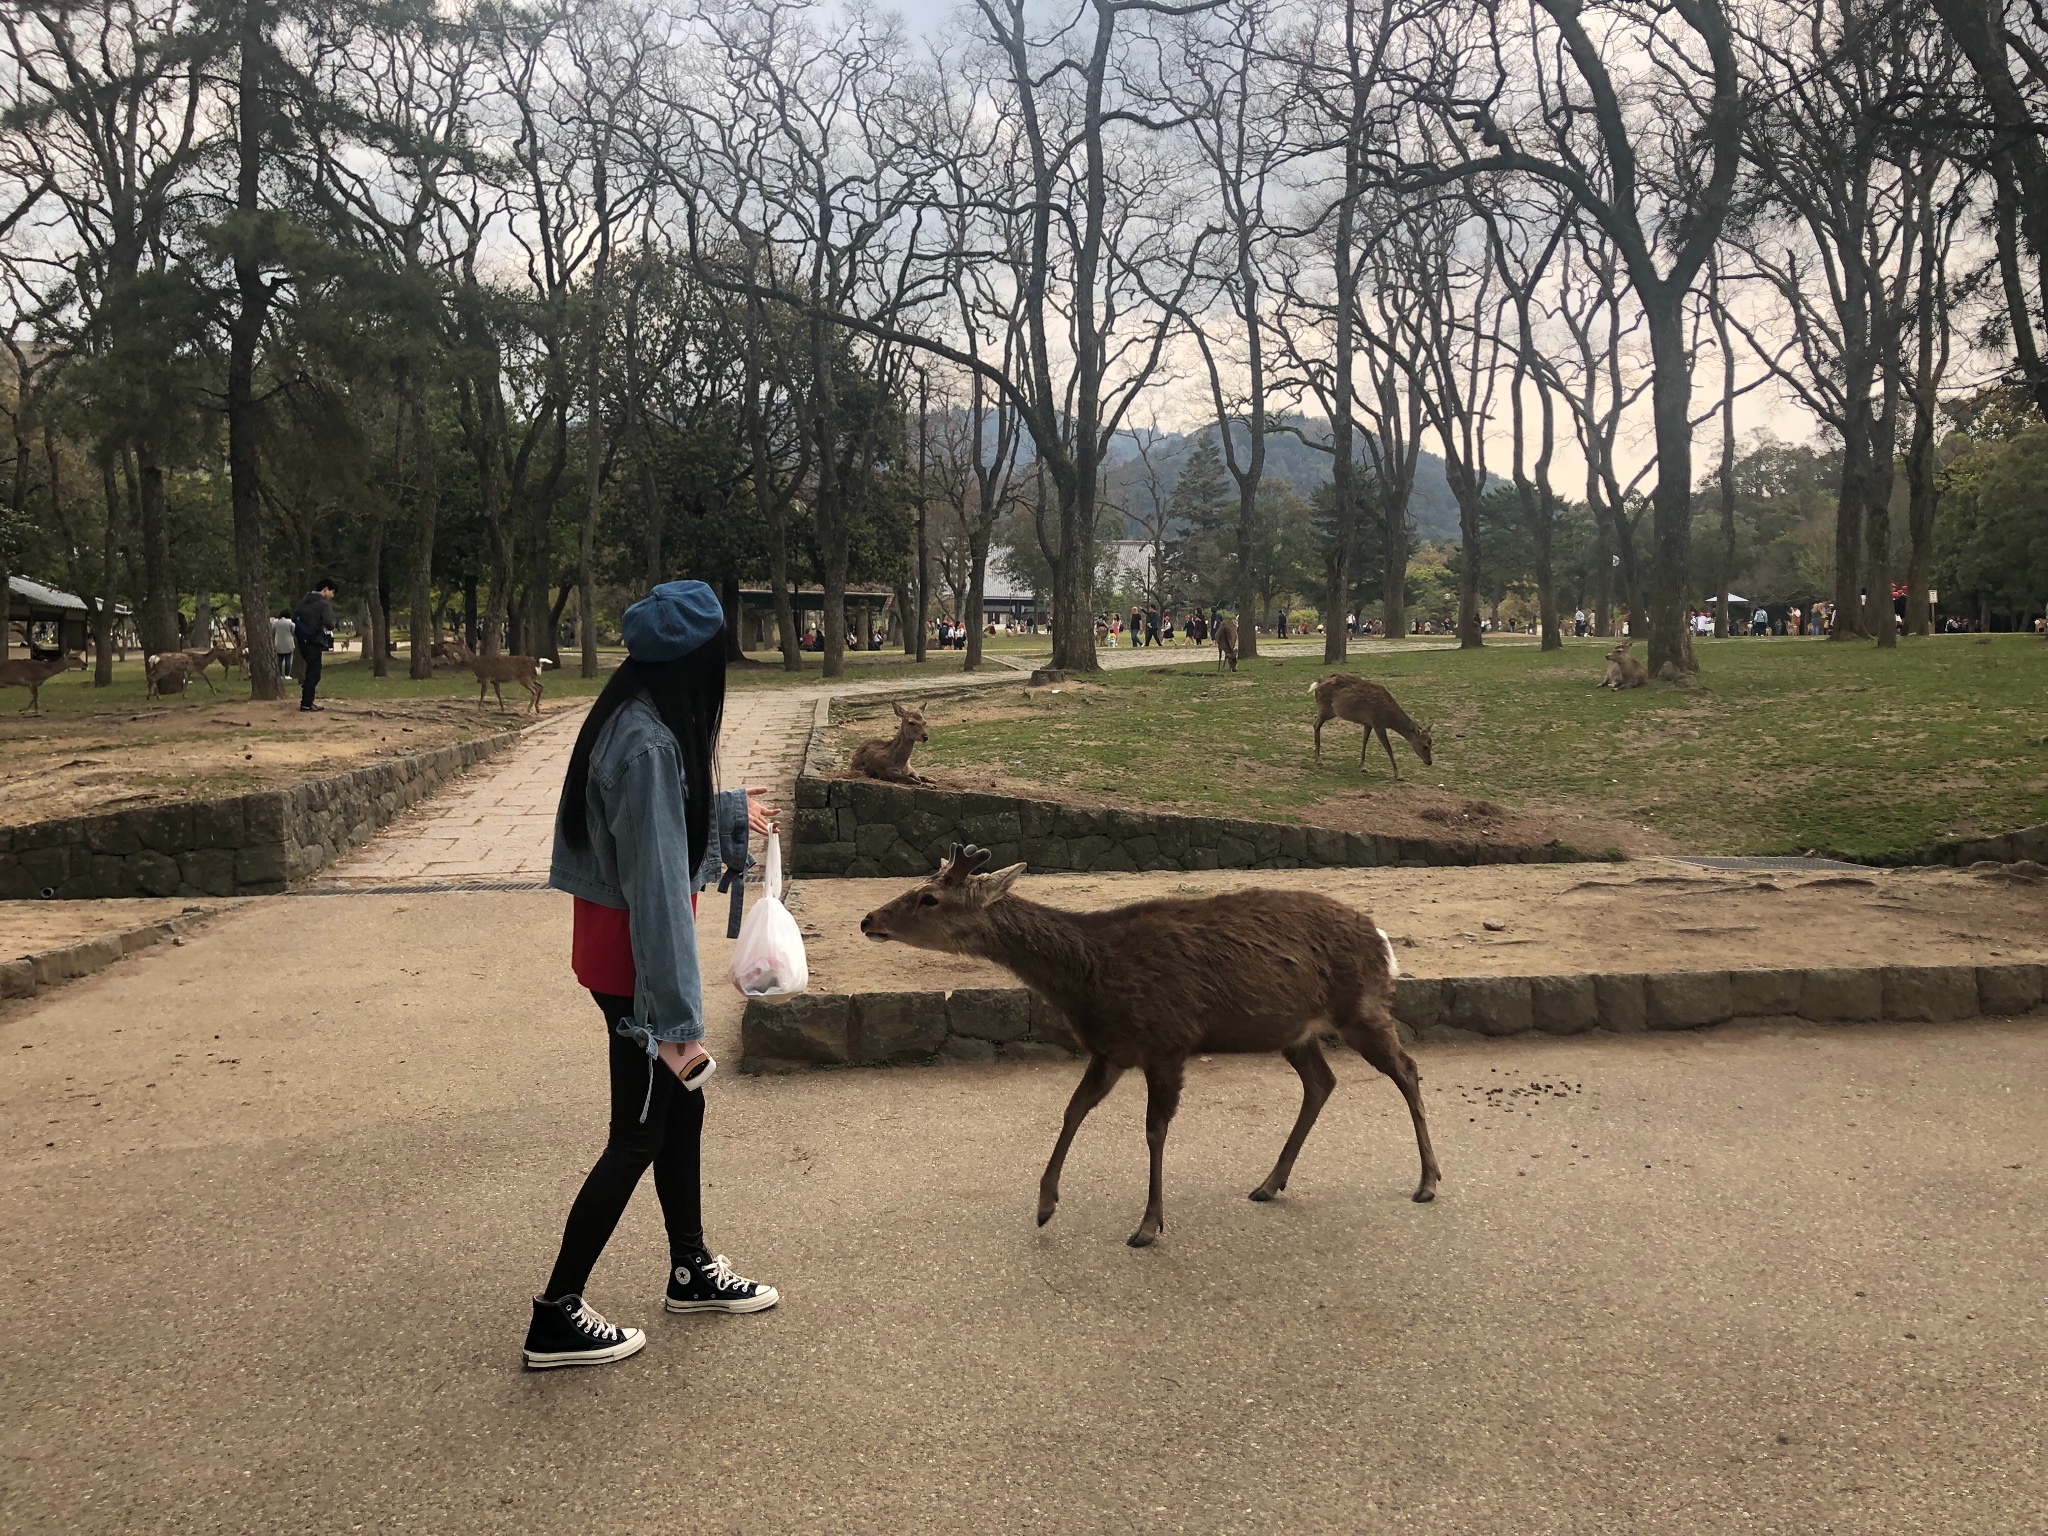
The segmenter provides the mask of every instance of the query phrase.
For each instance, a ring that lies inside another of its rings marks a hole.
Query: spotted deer
[[[988,850],[955,844],[940,871],[867,915],[860,925],[868,939],[987,959],[1010,971],[1067,1018],[1090,1056],[1040,1184],[1037,1220],[1042,1227],[1055,1213],[1064,1161],[1081,1122],[1130,1067],[1142,1070],[1147,1081],[1148,1202],[1130,1246],[1148,1247],[1162,1231],[1163,1150],[1190,1054],[1279,1052],[1297,1072],[1303,1085],[1302,1108],[1270,1174],[1249,1197],[1270,1202],[1285,1188],[1299,1152],[1336,1082],[1320,1043],[1324,1023],[1397,1085],[1410,1110],[1422,1167],[1414,1201],[1432,1201],[1441,1178],[1425,1119],[1416,1064],[1399,1040],[1391,1011],[1397,967],[1390,941],[1367,914],[1322,894],[1300,890],[1241,890],[1211,897],[1158,899],[1094,912],[1061,911],[1015,894],[1023,863],[984,875]]]

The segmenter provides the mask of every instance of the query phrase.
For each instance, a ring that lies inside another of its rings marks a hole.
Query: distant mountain
[[[1457,505],[1446,479],[1442,458],[1425,450],[1419,456],[1415,483],[1408,514],[1418,537],[1427,541],[1456,540],[1459,530]],[[1290,434],[1268,431],[1265,474],[1288,482],[1305,499],[1331,481],[1331,458]],[[1211,426],[1189,433],[1146,433],[1144,439],[1153,465],[1168,491],[1198,440],[1218,441],[1218,428]],[[1106,476],[1111,496],[1128,505],[1135,494],[1144,505],[1143,466],[1138,455],[1138,432],[1125,432],[1113,444]],[[1143,531],[1127,517],[1126,535],[1137,538]],[[1241,453],[1248,437],[1240,430],[1236,436]],[[1311,435],[1320,435],[1321,422],[1308,425]]]

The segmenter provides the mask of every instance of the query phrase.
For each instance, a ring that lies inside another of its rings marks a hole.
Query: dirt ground
[[[382,757],[440,746],[517,723],[468,699],[376,700],[328,699],[320,713],[302,713],[293,701],[261,704],[242,699],[208,700],[202,688],[198,700],[188,696],[137,709],[33,717],[0,711],[0,825],[7,826],[278,787],[339,771]]]
[[[1681,851],[1675,842],[1643,824],[1573,806],[1510,807],[1449,792],[1411,778],[1397,781],[1385,777],[1386,762],[1375,744],[1371,762],[1378,777],[1357,790],[1331,796],[1305,807],[1301,820],[1312,825],[1404,839],[1424,839],[1490,848],[1539,848],[1558,843],[1599,854],[1616,849],[1634,858]],[[1213,803],[1180,803],[1149,783],[1143,796],[1105,796],[1069,783],[1050,784],[1009,774],[998,761],[970,768],[932,766],[913,757],[913,766],[936,786],[947,789],[1055,799],[1069,804],[1217,816]],[[935,701],[926,712],[933,729],[1031,717],[1032,711],[1006,689],[1002,697],[964,696]],[[861,741],[893,733],[895,723],[885,709],[834,710],[836,760],[845,764]],[[1070,682],[1057,691],[1096,696],[1109,692],[1099,685]],[[1355,736],[1333,738],[1326,748],[1340,757],[1357,749]],[[1229,764],[1216,763],[1215,772],[1229,774]]]
[[[185,898],[143,899],[83,901],[0,901],[0,959],[21,958],[68,946],[107,933],[123,932],[189,913],[231,906],[232,902],[216,901],[196,902]]]
[[[1730,873],[1662,859],[1624,865],[1567,865],[1470,868],[1047,875],[1025,878],[1019,892],[1052,905],[1089,910],[1149,898],[1286,887],[1322,891],[1366,909],[1392,937],[1404,972],[1424,976],[1965,963],[1993,960],[2048,960],[2048,880],[1992,870],[1875,871],[1864,873]],[[796,881],[789,901],[806,939],[813,990],[840,992],[1015,985],[992,964],[867,941],[857,931],[860,918],[911,883],[902,879]]]

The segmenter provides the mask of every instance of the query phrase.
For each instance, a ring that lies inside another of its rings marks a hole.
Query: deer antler
[[[964,884],[969,878],[988,864],[992,858],[992,851],[972,844],[954,844],[947,860],[940,870],[940,878],[948,885]]]

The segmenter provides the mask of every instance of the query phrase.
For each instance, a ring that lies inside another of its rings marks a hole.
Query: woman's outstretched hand
[[[766,837],[776,830],[779,811],[774,807],[767,805],[762,799],[768,792],[766,787],[751,787],[746,788],[749,831]]]

